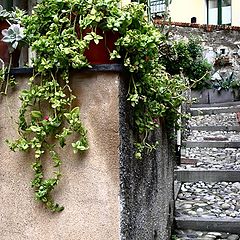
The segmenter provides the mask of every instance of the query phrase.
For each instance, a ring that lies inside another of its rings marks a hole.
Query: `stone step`
[[[240,205],[239,196],[240,186],[240,182],[224,182],[226,181],[218,182],[208,182],[199,181],[195,182],[190,182],[182,183],[177,199],[175,202],[175,217],[200,217],[204,218],[229,219],[236,219],[240,220]]]
[[[177,181],[184,182],[194,182],[198,181],[215,182],[223,181],[226,182],[240,182],[240,170],[208,170],[190,169],[177,169],[173,172],[175,173],[175,178]]]
[[[231,106],[213,107],[201,107],[195,108],[197,107],[191,108],[190,107],[190,112],[192,116],[203,115],[209,114],[208,115],[223,113],[235,113],[240,112],[240,105],[234,105],[236,106]]]
[[[214,126],[208,125],[210,126],[190,126],[190,130],[192,131],[196,130],[197,131],[224,131],[229,132],[234,131],[239,132],[240,130],[240,125],[230,126]]]
[[[192,104],[191,108],[195,109],[196,108],[210,108],[225,107],[231,107],[239,105],[240,107],[240,101],[236,101],[232,102],[226,102],[220,103],[204,104]]]
[[[194,127],[199,126],[226,126],[228,127],[233,126],[237,126],[239,125],[236,113],[218,113],[220,114],[210,115],[208,114],[204,115],[192,116],[188,121],[188,126]]]
[[[194,147],[202,148],[206,147],[207,148],[240,148],[240,141],[204,141],[200,142],[194,141],[183,141],[182,145],[187,148],[196,148]]]
[[[233,234],[240,234],[240,219],[223,219],[209,218],[181,217],[176,217],[175,220],[176,228],[186,230],[184,229],[189,229],[201,231],[221,232],[225,232]],[[239,238],[234,238],[237,239]]]
[[[172,239],[177,240],[212,240],[216,239],[234,240],[239,240],[240,235],[235,234],[220,232],[206,231],[187,230],[175,230],[172,236]]]
[[[233,131],[230,132],[226,131],[204,131],[192,130],[187,138],[187,141],[195,141],[199,142],[206,141],[228,141],[232,142],[233,141],[239,141],[240,143],[240,136],[239,132]]]
[[[204,147],[206,148],[201,148],[197,147],[191,148],[186,148],[182,147],[181,150],[181,159],[183,159],[186,164],[189,162],[189,164],[195,165],[198,167],[211,164],[216,165],[223,164],[221,165],[232,164],[239,165],[240,163],[240,149],[238,148],[210,148]],[[226,169],[228,168],[223,168]]]
[[[174,200],[176,200],[179,192],[181,188],[182,183],[178,181],[175,180],[174,183]]]

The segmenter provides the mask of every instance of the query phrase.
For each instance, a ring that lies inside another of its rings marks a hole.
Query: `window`
[[[210,24],[220,25],[222,24],[231,25],[231,0],[207,0],[208,16],[207,22]]]
[[[132,2],[145,3],[148,7],[148,13],[151,13],[148,15],[152,17],[150,18],[162,18],[167,9],[167,7],[171,1],[172,0],[132,0]]]
[[[167,1],[165,0],[151,0],[149,1],[150,7],[150,9],[151,17],[155,18],[158,17],[162,17],[166,11],[167,5]]]

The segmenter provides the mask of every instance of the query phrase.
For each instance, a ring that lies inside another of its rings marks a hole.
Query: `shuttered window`
[[[168,4],[167,1],[163,0],[150,0],[149,5],[150,3],[150,11],[151,15],[153,18],[158,17],[162,17],[166,11],[167,5]]]
[[[212,24],[219,25],[223,24],[227,25],[231,25],[232,20],[230,19],[232,18],[231,13],[232,9],[231,4],[231,0],[207,0],[208,14],[208,24]]]

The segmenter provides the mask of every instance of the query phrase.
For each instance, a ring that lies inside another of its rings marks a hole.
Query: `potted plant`
[[[80,111],[79,107],[73,105],[73,95],[69,83],[69,76],[71,69],[80,69],[84,67],[91,67],[92,59],[87,59],[100,52],[98,48],[89,53],[88,50],[99,44],[105,47],[107,54],[107,63],[111,63],[111,60],[120,60],[130,74],[128,100],[132,105],[136,131],[138,135],[135,146],[136,150],[135,158],[141,158],[146,153],[155,149],[158,143],[149,141],[149,137],[154,130],[159,127],[160,118],[167,117],[169,123],[175,123],[179,115],[177,110],[183,101],[182,92],[186,87],[183,79],[178,76],[170,76],[159,62],[159,46],[164,45],[165,36],[151,24],[146,21],[145,16],[144,5],[133,3],[122,9],[118,0],[43,0],[35,7],[32,16],[26,16],[23,20],[25,31],[26,40],[36,53],[37,57],[33,62],[35,75],[29,79],[29,88],[22,91],[20,98],[22,103],[19,113],[19,128],[20,138],[14,141],[8,141],[11,149],[25,151],[32,149],[36,155],[32,165],[35,175],[32,184],[35,190],[36,199],[40,201],[53,211],[60,211],[64,209],[54,202],[51,196],[51,192],[58,183],[61,175],[60,171],[61,161],[56,150],[58,144],[63,148],[66,144],[66,138],[73,133],[77,133],[80,139],[72,143],[73,150],[82,152],[88,150],[87,133],[79,118]],[[42,166],[43,156],[48,151],[56,169],[52,178],[45,178]],[[113,36],[110,49],[108,33]],[[58,143],[49,142],[49,139],[55,139]]]
[[[0,87],[1,93],[7,94],[8,86],[10,82],[11,85],[15,85],[15,80],[10,75],[10,71],[11,67],[18,67],[22,44],[24,43],[23,27],[20,26],[21,19],[25,12],[17,8],[13,11],[9,12],[0,5],[0,61],[1,65],[0,82]]]
[[[17,67],[21,51],[21,44],[22,44],[24,40],[23,27],[20,26],[20,24],[11,24],[9,27],[9,28],[2,30],[2,41],[8,45],[9,59],[9,65],[14,66],[12,67]]]
[[[0,39],[2,39],[3,35],[2,36],[2,31],[10,26],[10,22],[8,20],[10,16],[10,13],[7,11],[0,5]],[[0,57],[3,62],[6,63],[9,61],[9,57],[7,44],[1,41],[0,42]]]
[[[4,63],[4,64],[8,65],[9,64],[14,67],[18,66],[18,63],[20,55],[20,47],[19,43],[23,41],[24,37],[23,33],[23,29],[20,25],[20,20],[24,13],[22,10],[16,8],[14,11],[9,12],[6,10],[0,5],[0,57]]]

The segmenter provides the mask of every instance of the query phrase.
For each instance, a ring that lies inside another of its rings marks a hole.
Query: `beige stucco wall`
[[[239,16],[240,8],[240,1],[238,0],[232,0],[232,25],[235,26],[240,26],[240,14]]]
[[[1,101],[0,134],[0,152],[1,156],[0,165],[0,240],[41,240],[45,239],[52,240],[119,240],[120,228],[119,177],[119,164],[118,149],[119,145],[118,96],[119,76],[113,73],[75,74],[72,83],[74,92],[78,97],[76,102],[81,108],[81,117],[88,131],[88,136],[90,147],[89,151],[82,155],[73,154],[71,148],[65,148],[62,155],[63,161],[62,171],[64,176],[55,191],[54,197],[58,203],[63,204],[65,208],[64,212],[52,214],[39,203],[34,200],[33,191],[30,185],[33,175],[31,165],[32,155],[25,153],[15,153],[10,151],[5,143],[5,138],[12,139],[17,137],[16,118],[20,104],[18,98],[18,91],[10,93],[8,97],[4,97]],[[22,77],[17,79],[21,89],[26,83],[26,78]]]
[[[169,5],[170,15],[173,22],[189,22],[191,21],[191,17],[196,17],[197,19],[197,23],[202,24],[206,24],[207,22],[207,12],[206,1],[204,0],[193,0],[195,1],[189,0],[180,0],[182,1],[176,0],[172,0],[172,2],[170,6]],[[240,10],[240,1],[238,0],[232,0],[232,26],[240,26],[240,18],[239,14]]]
[[[175,22],[191,22],[191,18],[194,17],[198,18],[197,19],[197,23],[202,24],[206,23],[207,15],[206,8],[206,4],[204,0],[178,0],[172,0],[172,2],[170,6],[169,7],[170,12],[171,20]]]

